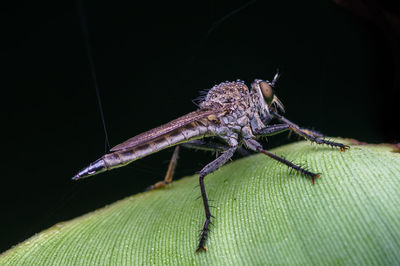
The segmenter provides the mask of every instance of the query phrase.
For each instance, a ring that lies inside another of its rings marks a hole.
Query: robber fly
[[[123,166],[141,158],[169,147],[182,144],[184,146],[210,150],[222,151],[221,155],[200,170],[199,179],[201,194],[206,218],[201,233],[197,251],[206,250],[205,243],[211,216],[210,209],[204,184],[204,178],[225,164],[238,149],[246,148],[251,151],[262,153],[311,178],[312,182],[321,175],[303,168],[264,149],[257,139],[261,137],[270,136],[287,131],[291,131],[313,142],[320,144],[325,144],[345,150],[349,146],[323,139],[321,135],[301,128],[281,115],[285,112],[284,106],[275,94],[273,89],[279,76],[278,72],[271,81],[256,79],[251,85],[250,89],[240,80],[233,82],[224,82],[214,86],[199,103],[199,109],[161,126],[138,135],[112,148],[109,153],[89,165],[74,176],[74,180],[80,179]],[[159,187],[171,182],[171,177],[152,186],[152,188]],[[276,124],[270,124],[272,120],[280,121]],[[176,161],[176,151],[172,161]],[[219,138],[219,142],[214,141]]]

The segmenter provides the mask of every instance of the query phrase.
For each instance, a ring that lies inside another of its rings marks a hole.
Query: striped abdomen
[[[205,125],[207,124],[207,120],[200,121],[195,121],[158,137],[125,149],[118,150],[114,152],[107,154],[80,171],[73,179],[79,179],[100,173],[105,171],[124,166],[136,160],[169,147],[195,139],[204,137],[210,135],[210,133]]]

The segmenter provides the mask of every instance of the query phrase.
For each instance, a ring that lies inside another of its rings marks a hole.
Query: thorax
[[[241,81],[234,82],[224,82],[210,89],[203,102],[199,103],[202,109],[221,109],[226,110],[214,121],[212,121],[212,129],[214,133],[220,136],[232,135],[234,134],[241,138],[248,138],[253,137],[252,131],[262,128],[264,126],[259,116],[258,109],[258,95],[248,89],[248,87]]]

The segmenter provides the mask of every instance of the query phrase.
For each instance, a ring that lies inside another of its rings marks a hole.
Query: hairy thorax
[[[221,109],[226,110],[217,117],[213,117],[210,119],[211,123],[208,129],[215,134],[220,136],[232,145],[236,144],[242,138],[253,138],[253,131],[259,127],[264,127],[258,113],[258,107],[257,103],[259,102],[258,95],[246,86],[243,81],[238,80],[235,82],[224,82],[217,85],[210,89],[205,98],[200,104],[200,109]]]

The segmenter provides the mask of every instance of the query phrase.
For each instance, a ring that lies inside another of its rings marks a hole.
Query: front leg
[[[311,172],[305,169],[300,166],[293,163],[289,161],[270,152],[263,149],[262,145],[255,140],[253,139],[244,139],[244,143],[246,147],[254,151],[263,153],[271,158],[276,160],[299,172],[308,176],[311,177],[312,184],[314,184],[314,182],[315,178],[319,178],[321,174]]]
[[[275,124],[273,125],[268,125],[265,127],[261,129],[254,132],[255,135],[258,136],[270,136],[282,133],[289,130],[290,128],[291,127],[287,124]]]
[[[206,240],[208,229],[210,223],[211,215],[207,197],[205,188],[204,183],[204,177],[216,170],[227,162],[233,155],[237,147],[231,147],[225,152],[213,161],[206,165],[200,172],[199,180],[201,192],[201,196],[202,196],[205,214],[206,217],[201,234],[199,243],[196,252],[202,251],[202,250],[206,251],[208,249],[204,245]]]
[[[309,140],[318,144],[325,144],[334,147],[339,147],[341,152],[349,148],[349,146],[344,144],[327,140],[321,138],[313,133],[301,128],[276,112],[271,112],[274,116],[275,117],[282,122],[288,125],[290,130],[294,131],[297,134]]]

